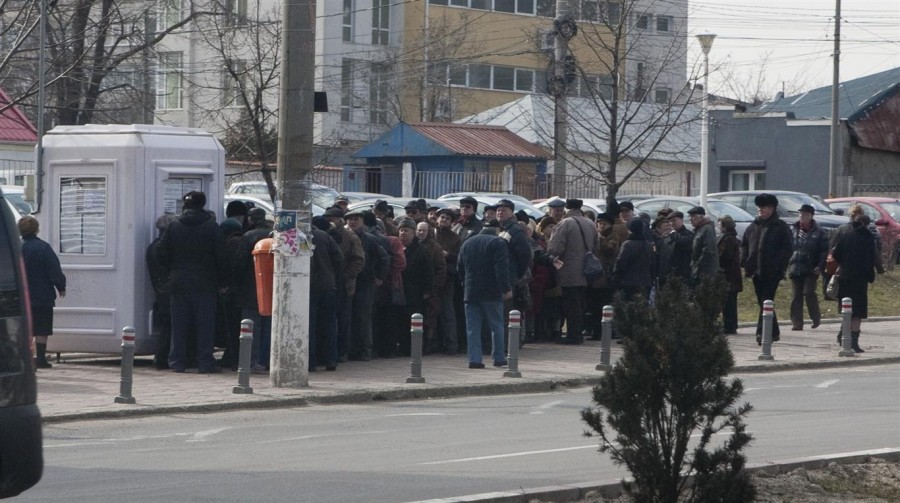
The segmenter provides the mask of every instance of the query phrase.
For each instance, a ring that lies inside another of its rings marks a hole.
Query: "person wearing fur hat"
[[[762,308],[765,300],[774,300],[779,284],[785,277],[793,246],[790,228],[777,214],[778,199],[773,194],[764,193],[756,196],[754,203],[758,207],[757,217],[745,230],[741,245],[742,253],[742,264],[746,277],[752,278],[754,288],[759,308],[759,313],[756,331],[756,340],[761,346],[762,322]],[[776,317],[773,312],[772,340],[776,341],[780,340],[780,331]]]
[[[206,198],[204,192],[192,191],[183,196],[184,209],[182,215],[172,222],[160,241],[157,253],[160,264],[169,271],[168,284],[170,291],[170,299],[172,326],[171,348],[168,363],[174,372],[184,372],[187,366],[186,345],[189,332],[193,331],[197,337],[197,362],[199,373],[215,373],[220,371],[213,356],[215,334],[217,294],[227,288],[226,260],[223,234],[214,220],[204,209]]]
[[[583,203],[580,199],[567,199],[566,204],[567,214],[558,225],[548,245],[548,253],[552,257],[558,283],[562,288],[562,308],[567,327],[566,344],[581,344],[583,340],[582,334],[584,326],[585,298],[588,283],[584,275],[584,256],[589,251],[593,252],[597,234],[596,228],[591,221],[584,216],[581,210]]]

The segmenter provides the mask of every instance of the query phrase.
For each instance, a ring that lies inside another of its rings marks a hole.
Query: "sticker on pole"
[[[286,232],[297,227],[297,210],[280,210],[276,212],[274,230],[277,232]]]

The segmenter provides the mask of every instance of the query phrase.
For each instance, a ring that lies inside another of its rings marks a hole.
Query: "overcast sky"
[[[701,53],[694,35],[707,31],[717,35],[710,54],[710,90],[715,94],[729,95],[728,76],[735,76],[735,81],[750,87],[762,87],[766,95],[770,96],[783,87],[790,93],[831,85],[834,30],[835,0],[689,0],[690,63],[701,61]],[[840,80],[844,81],[868,75],[900,66],[900,0],[842,0],[841,49]],[[750,84],[757,77],[763,77],[761,85]]]

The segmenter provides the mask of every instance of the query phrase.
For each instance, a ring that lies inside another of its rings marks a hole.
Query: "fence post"
[[[509,337],[508,344],[507,367],[508,370],[504,372],[503,377],[509,377],[518,378],[522,377],[518,369],[518,363],[519,343],[521,332],[521,312],[517,310],[512,310],[509,314]]]
[[[238,373],[238,384],[233,387],[233,394],[253,394],[253,389],[250,385],[250,376],[252,368],[251,363],[251,358],[253,335],[254,325],[252,320],[248,319],[241,320],[241,325]]]
[[[844,357],[856,356],[856,352],[851,349],[852,341],[851,330],[852,308],[852,299],[848,297],[844,297],[841,301],[841,312],[842,316],[841,335],[842,338],[841,343],[842,348],[839,353],[839,356]]]
[[[136,400],[132,395],[133,373],[133,365],[135,349],[135,327],[127,326],[122,329],[122,341],[121,345],[122,349],[121,372],[120,381],[120,390],[119,395],[115,397],[114,403],[135,404]]]
[[[600,363],[594,368],[597,370],[609,370],[611,367],[611,353],[612,331],[612,327],[614,308],[610,304],[602,307],[601,338],[601,344]]]
[[[422,375],[423,323],[423,314],[416,313],[411,316],[411,351],[410,374],[405,383],[424,383],[425,379]]]
[[[770,361],[774,360],[774,356],[771,354],[772,344],[772,339],[774,312],[774,302],[771,300],[765,300],[763,304],[763,312],[762,316],[763,320],[762,335],[761,339],[762,347],[762,353],[758,356],[758,360]]]

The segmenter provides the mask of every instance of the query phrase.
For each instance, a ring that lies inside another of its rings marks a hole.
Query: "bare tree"
[[[168,35],[183,28],[206,13],[178,0],[168,0],[164,2],[128,2],[121,0],[58,0],[47,4],[46,66],[47,96],[46,111],[49,124],[77,125],[120,116],[124,112],[153,106],[146,95],[150,90],[150,72],[153,48]],[[38,90],[38,63],[40,42],[36,28],[39,15],[38,0],[26,0],[19,10],[3,11],[4,25],[16,42],[0,65],[0,85],[10,90],[14,104],[34,104]],[[135,98],[141,106],[135,107]]]

